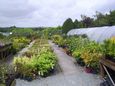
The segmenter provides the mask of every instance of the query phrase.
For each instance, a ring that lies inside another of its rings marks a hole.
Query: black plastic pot
[[[20,74],[19,78],[22,79],[24,79],[24,76]]]
[[[106,82],[108,81],[102,81],[104,82],[100,83],[100,86],[111,86]]]
[[[85,64],[81,58],[77,58],[79,59],[76,59],[77,63],[81,66],[85,66]]]
[[[70,56],[72,56],[72,55],[71,51],[66,51],[66,54]]]
[[[28,76],[23,77],[24,80],[29,81],[29,82],[33,80],[33,78]]]
[[[19,76],[22,74],[18,73],[16,74],[15,75],[16,80],[17,79],[21,77]]]
[[[67,46],[65,45],[63,45],[62,48],[67,48]]]
[[[107,54],[105,58],[113,62],[115,62],[115,57],[108,55]]]
[[[111,86],[114,86],[109,78],[110,77],[106,77],[106,79],[107,83]]]
[[[11,86],[12,84],[13,83],[14,83],[13,86],[15,86],[15,85],[14,81],[15,83],[15,75],[12,74],[8,75],[8,76],[5,81],[6,86]]]
[[[79,65],[81,66],[85,66],[85,63],[81,61]]]
[[[27,76],[23,76],[23,75],[19,73],[15,75],[16,80],[17,79],[20,78],[20,79],[28,81],[32,81],[34,79],[31,77]]]
[[[63,47],[60,45],[58,45],[58,47]]]
[[[95,69],[93,69],[92,72],[94,74],[98,74],[98,71]]]
[[[51,74],[55,72],[55,69],[54,68],[50,70],[50,72]]]

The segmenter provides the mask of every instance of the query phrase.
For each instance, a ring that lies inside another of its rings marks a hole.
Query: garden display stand
[[[108,82],[109,81],[109,83],[111,83],[111,85],[110,86],[115,86],[115,62],[112,62],[112,61],[103,58],[100,60],[100,73],[102,78]],[[107,78],[108,77],[108,79],[105,79],[105,77]],[[109,80],[108,80],[109,79]]]
[[[10,52],[9,48],[10,50],[12,46],[12,44],[10,43],[8,44],[7,44],[3,46],[0,47],[0,59],[4,59],[2,58],[9,56]]]

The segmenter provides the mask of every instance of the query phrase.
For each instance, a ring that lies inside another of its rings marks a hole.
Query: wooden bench
[[[114,80],[115,74],[115,62],[113,62],[104,58],[103,57],[100,61],[100,72],[101,76],[103,79],[107,76],[108,76],[110,80],[113,85],[114,86],[115,86],[115,78]]]

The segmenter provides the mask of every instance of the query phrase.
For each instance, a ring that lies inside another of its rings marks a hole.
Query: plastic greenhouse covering
[[[75,35],[85,35],[83,34],[87,35],[87,37],[91,40],[98,42],[102,42],[107,39],[112,37],[115,36],[115,26],[104,26],[106,27],[101,27],[87,28],[73,29],[68,32],[67,34],[68,36]]]

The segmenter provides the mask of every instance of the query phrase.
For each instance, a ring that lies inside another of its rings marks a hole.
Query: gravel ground
[[[16,86],[99,86],[100,82],[102,82],[102,81],[99,77],[98,75],[89,74],[84,72],[82,67],[81,67],[77,65],[75,65],[75,59],[65,54],[62,50],[52,43],[51,42],[50,40],[49,43],[52,47],[52,48],[57,56],[58,60],[58,62],[60,66],[62,72],[56,74],[52,76],[50,76],[46,78],[37,79],[32,81],[33,82],[28,82],[23,80],[17,79],[16,82]]]

